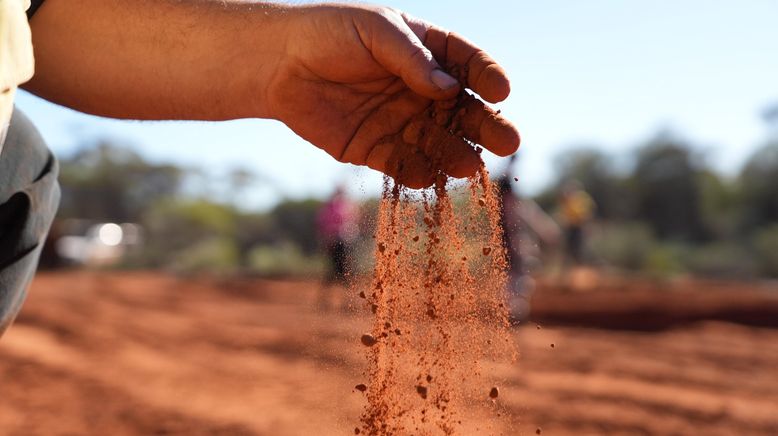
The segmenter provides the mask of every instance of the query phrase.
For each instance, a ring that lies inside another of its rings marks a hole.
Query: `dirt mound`
[[[713,320],[762,327],[778,328],[778,293],[775,285],[754,283],[749,285],[734,282],[730,283],[698,280],[689,283],[682,281],[645,281],[638,283],[629,279],[610,278],[604,283],[599,283],[595,292],[572,292],[551,284],[545,284],[544,291],[533,298],[532,321],[544,324],[579,326],[623,330],[655,331],[675,328],[684,325]]]
[[[365,401],[365,394],[355,388],[354,375],[365,371],[364,349],[358,337],[370,331],[374,316],[371,312],[316,311],[318,281],[218,280],[206,278],[178,278],[150,272],[131,273],[108,271],[48,273],[36,277],[21,315],[0,342],[0,434],[12,436],[57,435],[241,434],[289,436],[353,434]],[[778,330],[726,323],[704,322],[652,332],[557,327],[551,324],[514,330],[512,336],[522,349],[519,364],[483,365],[500,383],[461,382],[480,396],[460,434],[533,434],[540,427],[543,435],[636,434],[775,435],[778,425]],[[541,280],[536,295],[555,297],[543,303],[547,310],[572,314],[585,298],[623,310],[641,305],[640,294],[654,286],[634,279],[600,299],[597,289],[570,300]],[[709,298],[710,305],[758,292],[750,284],[679,282],[677,291],[687,298]],[[498,417],[488,396],[491,386],[498,387],[497,405],[506,409]],[[435,394],[435,387],[428,391],[428,403]],[[410,392],[421,400],[413,385]]]

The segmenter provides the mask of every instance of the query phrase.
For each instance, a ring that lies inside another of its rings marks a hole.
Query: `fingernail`
[[[440,69],[436,69],[432,71],[430,76],[431,80],[436,86],[442,90],[446,90],[458,85],[458,81],[453,77]]]

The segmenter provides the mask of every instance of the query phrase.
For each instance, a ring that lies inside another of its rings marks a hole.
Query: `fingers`
[[[385,139],[373,147],[365,161],[367,166],[392,176],[397,182],[414,189],[427,187],[433,184],[435,177],[439,172],[455,178],[463,178],[475,174],[482,163],[479,155],[470,144],[460,137],[454,135],[444,128],[438,125],[427,123],[417,118],[408,123],[401,133]]]
[[[446,66],[466,65],[467,81],[467,86],[477,93],[484,99],[492,103],[496,103],[506,99],[510,92],[510,84],[506,72],[490,56],[466,39],[454,33],[449,33],[447,39]]]
[[[446,152],[446,157],[441,162],[441,169],[447,174],[455,178],[462,178],[472,176],[477,172],[481,165],[482,161],[479,155],[473,147],[461,138],[453,136],[449,136],[447,141],[443,148]]]
[[[368,26],[357,26],[364,45],[370,50],[376,60],[390,72],[402,78],[405,83],[414,91],[428,98],[438,100],[454,97],[459,90],[459,83],[456,78],[443,71],[429,50],[398,13],[390,11],[381,15]]]
[[[413,189],[419,189],[429,187],[434,183],[435,176],[430,159],[422,152],[418,150],[405,155],[395,163],[394,177],[397,182]]]
[[[519,148],[520,137],[515,127],[478,99],[460,93],[460,83],[471,89],[486,101],[494,103],[504,100],[510,94],[510,83],[504,70],[485,52],[463,37],[394,10],[384,10],[367,26],[357,25],[362,41],[380,64],[390,72],[400,77],[409,88],[420,96],[435,100],[435,107],[424,114],[408,110],[421,103],[401,99],[373,112],[361,130],[355,133],[341,160],[368,166],[391,176],[399,183],[412,188],[423,188],[431,185],[438,173],[458,178],[474,175],[482,164],[481,158],[468,140],[482,145],[497,155],[508,156]],[[397,114],[418,113],[412,118],[397,116]],[[398,133],[380,137],[388,131]]]
[[[476,98],[470,96],[463,103],[456,115],[462,135],[471,141],[481,145],[492,152],[500,156],[507,156],[516,152],[520,144],[520,135],[515,126],[492,109]]]
[[[366,161],[367,166],[390,176],[398,183],[413,189],[422,189],[430,186],[434,183],[435,172],[428,156],[419,149],[395,140],[389,140],[376,145],[372,150]]]
[[[429,104],[429,100],[413,92],[404,92],[386,101],[380,102],[377,107],[372,108],[349,142],[338,160],[359,165],[365,164],[367,158],[374,144],[378,143],[390,132],[399,132],[406,126],[413,115],[420,112],[425,106]]]
[[[453,134],[443,127],[436,125],[427,125],[427,130],[420,141],[419,146],[439,170],[448,175],[455,178],[461,178],[473,175],[479,169],[481,162],[480,157],[473,147],[462,138]],[[404,133],[407,133],[407,129],[413,127],[409,125]]]
[[[415,33],[425,35],[420,38],[432,54],[448,71],[463,68],[459,79],[488,102],[495,103],[505,100],[510,92],[510,83],[506,73],[489,55],[467,39],[459,35],[430,24],[411,16],[404,15],[405,20]]]
[[[397,145],[394,141],[387,141],[376,144],[370,151],[365,164],[370,168],[375,170],[393,176],[390,172],[390,161]]]
[[[463,93],[457,99],[436,102],[419,113],[418,109],[424,107],[428,101],[412,92],[408,92],[382,104],[372,111],[354,135],[344,152],[341,161],[362,164],[391,176],[404,185],[416,188],[429,186],[434,180],[433,174],[441,173],[460,179],[475,174],[482,163],[480,157],[471,144],[476,142],[499,156],[507,156],[514,153],[519,147],[520,137],[515,127],[496,112],[473,96]]]

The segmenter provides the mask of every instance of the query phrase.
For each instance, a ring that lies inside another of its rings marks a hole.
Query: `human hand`
[[[489,56],[464,38],[389,8],[337,4],[291,6],[269,2],[240,0],[189,2],[132,2],[117,0],[62,0],[45,2],[32,21],[36,76],[24,88],[42,97],[77,110],[101,116],[147,120],[226,120],[240,118],[275,118],[340,161],[369,166],[390,175],[409,187],[428,186],[439,173],[461,178],[475,173],[482,162],[467,139],[503,156],[515,152],[519,142],[518,132],[510,123],[461,89],[459,82],[493,104],[503,100],[509,95],[509,83],[504,71]],[[452,73],[458,80],[448,77],[442,70]]]
[[[267,84],[264,103],[270,116],[283,122],[303,138],[323,149],[339,161],[368,166],[396,178],[400,183],[413,188],[429,186],[439,172],[455,177],[465,177],[474,174],[481,165],[480,155],[469,143],[476,143],[501,156],[512,154],[519,147],[519,134],[513,125],[491,109],[462,90],[460,82],[480,95],[484,100],[494,103],[504,100],[510,92],[509,81],[503,69],[483,51],[460,36],[392,9],[357,5],[312,5],[292,8],[289,12],[286,43],[286,56],[279,62]]]

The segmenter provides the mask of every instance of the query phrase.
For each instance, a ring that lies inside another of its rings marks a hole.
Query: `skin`
[[[407,126],[434,103],[458,97],[464,85],[492,104],[506,99],[511,89],[506,73],[491,57],[465,38],[390,8],[361,5],[325,4],[295,6],[252,1],[162,0],[47,0],[31,21],[37,74],[23,87],[44,98],[83,112],[109,117],[145,120],[225,120],[241,118],[265,118],[279,120],[305,139],[341,161],[366,166],[395,176],[391,156]],[[478,101],[469,103],[460,135],[444,135],[437,146],[451,149],[455,162],[443,170],[458,178],[475,173],[481,160],[471,148],[463,148],[462,136],[503,157],[517,151],[520,137],[514,126]],[[405,183],[413,187],[425,186],[430,178],[424,164]],[[444,72],[456,67],[462,70],[462,84]]]

